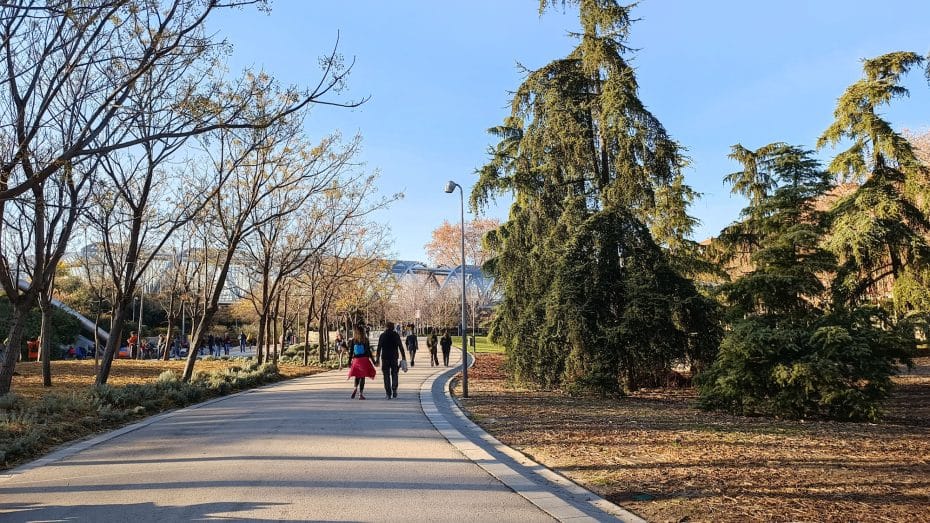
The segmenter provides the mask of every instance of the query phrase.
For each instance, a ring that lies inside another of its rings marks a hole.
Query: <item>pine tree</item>
[[[740,222],[728,228],[720,241],[732,252],[746,253],[747,237],[752,237],[747,272],[719,289],[728,310],[729,328],[713,366],[699,378],[702,406],[744,414],[762,414],[792,417],[824,416],[839,419],[878,419],[878,404],[889,392],[893,360],[905,355],[908,343],[899,330],[879,328],[888,319],[882,310],[870,307],[847,308],[833,302],[827,284],[838,269],[834,255],[820,245],[827,230],[827,217],[814,206],[832,186],[831,177],[811,156],[812,152],[775,142],[753,152],[735,145],[733,158],[743,163],[744,170],[726,177],[735,191],[751,198]],[[765,183],[746,183],[764,178]]]
[[[916,156],[911,143],[878,113],[879,108],[909,93],[901,84],[902,76],[924,59],[913,52],[895,52],[864,61],[864,78],[851,85],[840,98],[834,113],[835,120],[818,141],[818,147],[849,141],[851,145],[837,155],[828,169],[840,178],[862,183],[855,192],[837,201],[831,213],[833,224],[827,245],[840,259],[839,285],[835,288],[849,305],[890,298],[894,313],[930,311],[930,221],[926,218],[930,204],[930,171]]]
[[[500,138],[480,176],[470,201],[478,208],[499,192],[510,191],[515,195],[508,221],[488,238],[498,256],[488,264],[504,294],[491,335],[507,346],[516,378],[547,385],[611,392],[655,382],[674,361],[689,356],[695,361],[711,357],[716,344],[712,305],[669,263],[670,252],[681,249],[695,222],[685,210],[695,194],[683,181],[682,170],[686,161],[679,146],[640,101],[634,71],[625,60],[627,35],[631,24],[630,9],[613,1],[577,1],[582,29],[579,45],[567,56],[529,73],[513,98],[510,117],[490,132]],[[561,3],[541,1],[541,11]]]

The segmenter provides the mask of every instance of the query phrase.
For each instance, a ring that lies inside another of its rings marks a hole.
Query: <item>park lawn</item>
[[[886,420],[879,424],[780,420],[742,417],[698,410],[694,390],[646,390],[621,399],[571,397],[555,392],[513,387],[506,380],[503,355],[480,356],[470,374],[470,399],[458,399],[473,419],[500,440],[650,521],[929,521],[930,496],[930,358],[919,358],[917,369],[894,379],[898,386],[888,406]]]
[[[496,344],[490,341],[487,336],[477,336],[475,347],[477,353],[502,354],[506,352],[504,346]],[[452,336],[453,346],[461,347],[462,339],[460,336]],[[472,350],[470,346],[468,350]]]
[[[16,397],[17,411],[44,409],[45,404],[54,409],[53,414],[22,417],[0,408],[0,470],[11,468],[50,452],[56,447],[114,429],[171,408],[167,402],[147,401],[146,406],[115,413],[112,409],[94,410],[94,406],[87,403],[85,394],[93,386],[95,374],[93,360],[52,361],[52,388],[42,387],[41,364],[37,362],[22,362],[17,364],[11,390]],[[114,360],[108,385],[118,390],[128,385],[145,385],[155,383],[157,377],[168,369],[181,375],[186,361],[132,360]],[[239,359],[198,360],[194,372],[220,373],[231,367],[247,367],[247,360]],[[279,362],[277,379],[288,379],[310,375],[328,370],[317,367],[307,367]],[[219,390],[202,390],[199,401],[222,395]],[[226,394],[236,389],[224,388]],[[9,399],[0,396],[0,403]]]

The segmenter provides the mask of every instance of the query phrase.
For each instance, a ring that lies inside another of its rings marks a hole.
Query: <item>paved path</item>
[[[402,375],[398,398],[386,401],[380,375],[368,384],[365,401],[349,400],[351,387],[342,370],[280,383],[159,416],[106,441],[85,443],[82,450],[67,449],[38,464],[0,480],[0,521],[183,521],[220,519],[266,521],[553,521],[551,516],[500,482],[450,444],[425,415],[419,399],[421,386],[428,395],[437,370],[421,364]]]

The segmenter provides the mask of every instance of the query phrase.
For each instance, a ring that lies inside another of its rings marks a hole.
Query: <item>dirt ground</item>
[[[16,394],[26,398],[37,398],[48,392],[67,393],[93,385],[96,373],[93,359],[89,360],[68,360],[52,361],[52,388],[47,388],[42,385],[41,362],[21,362],[17,363],[11,389]],[[138,360],[118,359],[113,361],[108,384],[114,386],[153,381],[160,374],[166,370],[171,370],[182,373],[186,362],[182,360],[172,360],[167,362],[159,360]],[[195,370],[208,372],[225,369],[230,366],[245,366],[241,360],[201,360],[196,363]],[[322,371],[314,367],[279,364],[279,371],[284,377],[289,378],[313,374]]]
[[[509,387],[501,369],[505,358],[500,355],[481,355],[471,375],[470,399],[462,400],[473,419],[500,440],[651,521],[691,522],[702,521],[886,521],[903,522],[930,521],[930,358],[920,358],[916,369],[894,379],[899,385],[887,407],[886,420],[879,424],[772,420],[734,416],[698,410],[694,390],[646,390],[622,399],[574,398],[557,393]]]

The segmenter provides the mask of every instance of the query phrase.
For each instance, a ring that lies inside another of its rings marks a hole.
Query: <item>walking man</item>
[[[384,378],[384,385],[387,399],[397,398],[398,379],[399,363],[400,359],[406,360],[406,356],[400,335],[395,330],[395,326],[393,322],[387,322],[385,330],[379,337],[376,355],[376,363],[380,361]]]
[[[410,356],[410,365],[412,368],[415,364],[415,355],[418,349],[418,342],[417,337],[412,328],[408,332],[408,333],[405,339],[406,348]]]
[[[452,344],[452,340],[450,334],[447,329],[444,334],[440,340],[440,344],[442,353],[444,366],[449,367],[449,358],[451,350]]]
[[[435,333],[431,332],[427,338],[427,347],[429,351],[430,355],[430,367],[439,366],[439,362],[437,357],[438,341]]]

